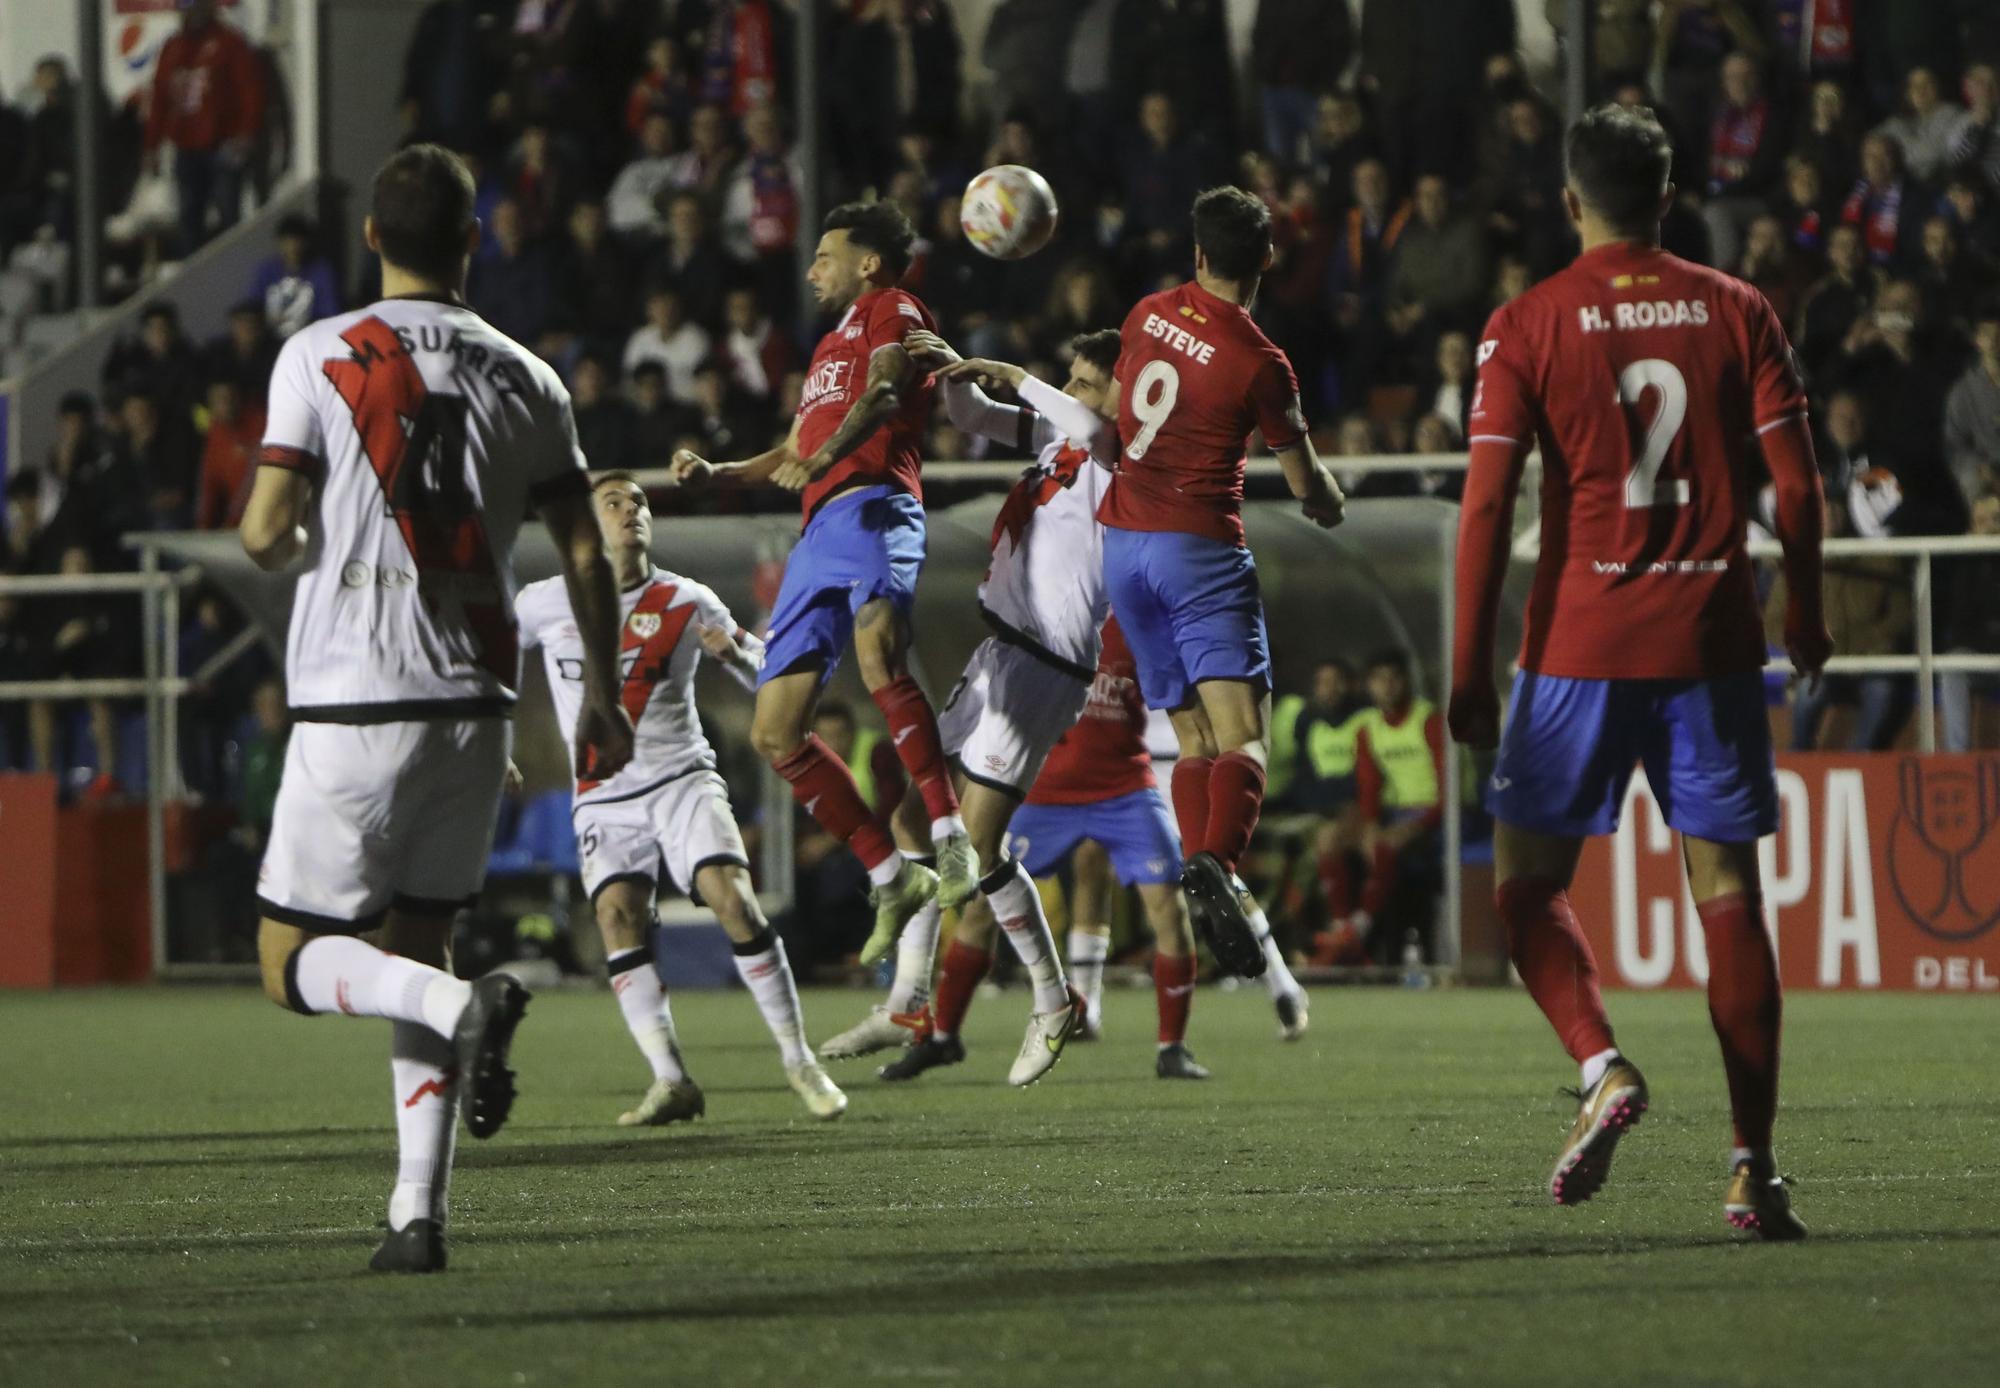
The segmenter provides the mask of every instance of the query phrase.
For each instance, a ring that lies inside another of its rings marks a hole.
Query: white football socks
[[[417,1218],[445,1222],[450,1172],[453,1158],[460,1092],[452,1043],[424,1023],[399,1020],[392,1025],[392,1073],[398,1135],[398,1175],[389,1206],[389,1227],[398,1232]]]
[[[896,970],[888,997],[888,1007],[891,1013],[905,1014],[917,1012],[929,1001],[936,946],[942,911],[934,899],[924,905],[906,925],[899,939]]]
[[[1301,991],[1274,939],[1269,921],[1260,904],[1251,896],[1239,877],[1231,880],[1247,906],[1247,917],[1253,933],[1264,953],[1267,965],[1263,980],[1271,997],[1275,999]]]
[[[380,1017],[422,1024],[449,1041],[471,994],[470,985],[439,969],[388,953],[350,936],[322,935],[310,938],[296,952],[291,972],[298,996],[311,1012]]]
[[[1101,1026],[1104,970],[1110,947],[1109,926],[1072,925],[1068,935],[1067,953],[1071,981],[1085,1000],[1087,1021],[1094,1027]]]
[[[941,845],[947,838],[964,836],[967,831],[962,819],[957,813],[932,819],[930,829],[933,845]]]
[[[1038,1014],[1054,1011],[1070,1005],[1065,977],[1035,884],[1014,859],[1005,860],[980,882],[981,890],[1013,949],[1028,973],[1034,992],[1034,1009]]]
[[[668,999],[654,967],[652,949],[643,946],[614,951],[607,956],[607,967],[618,1006],[632,1038],[651,1067],[656,1080],[680,1081],[686,1079]]]
[[[1618,1058],[1620,1053],[1613,1048],[1601,1051],[1585,1059],[1581,1066],[1581,1087],[1584,1093],[1588,1094],[1602,1078],[1612,1061]]]
[[[803,1063],[809,1056],[798,993],[782,940],[768,926],[751,942],[732,945],[736,970],[753,997],[781,1051],[783,1063],[788,1069]]]

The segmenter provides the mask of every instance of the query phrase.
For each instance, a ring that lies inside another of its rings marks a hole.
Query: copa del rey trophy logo
[[[1901,796],[1888,850],[1890,874],[1899,903],[1919,928],[1941,940],[1962,941],[1978,938],[2000,921],[2000,760],[1985,757],[1972,764],[1928,768],[1922,758],[1907,757],[1899,769]]]

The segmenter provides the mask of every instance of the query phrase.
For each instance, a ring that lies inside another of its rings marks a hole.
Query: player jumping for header
[[[1117,444],[1109,393],[1119,344],[1115,332],[1104,330],[1074,338],[1070,378],[1061,391],[1008,363],[963,360],[935,334],[911,335],[910,346],[923,360],[937,365],[955,427],[1039,454],[1001,506],[992,531],[990,567],[978,590],[980,613],[992,633],[976,649],[941,718],[942,738],[961,780],[965,817],[981,860],[993,865],[959,924],[959,939],[974,941],[989,961],[995,921],[1028,970],[1035,997],[1031,1021],[1009,1078],[1016,1086],[1032,1083],[1051,1068],[1084,1020],[1083,1002],[1070,989],[1033,880],[1004,850],[1008,826],[1049,753],[1084,709],[1095,671],[1107,601],[1102,578],[1101,527],[1095,517]],[[934,905],[921,911],[904,934],[888,1005],[821,1046],[822,1056],[848,1059],[931,1035],[926,1002],[940,917]],[[979,387],[980,380],[1019,391],[1021,407],[993,402]]]
[[[857,854],[872,882],[877,924],[860,957],[867,963],[886,955],[905,923],[933,897],[947,908],[962,905],[979,890],[980,866],[962,820],[930,703],[908,671],[912,608],[926,545],[919,446],[930,412],[933,384],[902,343],[906,333],[935,326],[922,302],[894,285],[908,267],[915,233],[894,202],[837,206],[828,216],[807,278],[821,309],[842,315],[814,350],[797,418],[783,444],[744,462],[716,465],[683,449],[672,461],[676,479],[691,486],[724,476],[802,491],[804,531],[786,563],[757,692],[751,740],[820,824]],[[814,708],[851,637],[861,673],[930,817],[937,871],[904,857],[860,797],[848,768],[811,732]]]
[[[652,565],[649,555],[653,519],[646,495],[628,473],[610,473],[597,479],[590,495],[609,550],[621,598],[622,702],[636,728],[632,763],[615,776],[577,776],[574,812],[583,878],[604,941],[611,982],[628,1029],[652,1068],[655,1080],[637,1107],[619,1116],[620,1125],[655,1125],[693,1118],[705,1111],[705,1096],[684,1067],[668,1002],[655,966],[654,905],[661,866],[680,889],[715,912],[730,940],[736,968],[778,1045],[788,1080],[815,1118],[838,1119],[848,1102],[807,1049],[800,1004],[786,952],[758,905],[741,836],[694,705],[694,678],[704,651],[752,689],[765,654],[762,642],[738,626],[720,599],[706,586]],[[564,584],[551,578],[524,587],[515,605],[525,644],[541,646],[558,722],[570,738],[582,706],[582,654],[577,622]]]
[[[504,973],[467,984],[448,972],[452,917],[481,887],[508,758],[519,661],[513,612],[512,549],[521,517],[536,503],[554,538],[575,619],[582,686],[574,733],[579,772],[610,778],[632,757],[633,726],[618,700],[617,594],[591,503],[568,396],[554,370],[465,307],[462,288],[478,234],[472,176],[448,150],[421,144],[399,152],[376,174],[364,238],[381,257],[384,298],[371,306],[317,322],[289,338],[272,372],[264,447],[240,529],[244,548],[260,567],[275,571],[305,559],[292,604],[285,665],[294,730],[258,885],[260,958],[266,995],[305,1014],[389,1017],[400,1156],[386,1239],[370,1263],[376,1271],[429,1272],[446,1267],[446,1193],[461,1097],[469,1131],[486,1138],[506,1120],[515,1093],[508,1048],[528,995]]]
[[[1584,1202],[1604,1185],[1617,1141],[1648,1107],[1646,1080],[1617,1047],[1598,992],[1596,965],[1566,896],[1584,838],[1613,831],[1634,763],[1641,762],[1667,823],[1678,830],[1709,959],[1708,1001],[1727,1080],[1736,1138],[1724,1208],[1730,1224],[1775,1240],[1804,1236],[1772,1157],[1782,997],[1759,882],[1757,839],[1778,829],[1779,807],[1761,671],[1766,655],[1746,534],[1759,455],[1774,482],[1788,588],[1787,647],[1798,674],[1813,678],[1833,645],[1820,610],[1821,494],[1801,384],[1777,316],[1753,287],[1660,250],[1658,224],[1672,200],[1669,139],[1651,113],[1604,106],[1584,114],[1568,134],[1566,206],[1584,247],[1574,264],[1498,310],[1486,328],[1470,429],[1471,462],[1461,521],[1451,731],[1462,742],[1500,749],[1486,797],[1496,819],[1497,898],[1515,968],[1581,1070],[1578,1117],[1550,1179],[1557,1204]],[[1543,538],[1504,738],[1493,676],[1493,629],[1510,548],[1512,508],[1527,451],[1540,438]]]
[[[1221,966],[1246,977],[1261,975],[1266,961],[1233,879],[1256,825],[1265,784],[1270,660],[1257,575],[1241,521],[1246,435],[1260,429],[1308,519],[1329,528],[1342,519],[1344,497],[1310,443],[1291,364],[1254,324],[1249,311],[1273,255],[1269,209],[1252,194],[1226,187],[1203,192],[1193,205],[1196,280],[1142,299],[1124,321],[1119,366],[1121,460],[1099,514],[1105,525],[1105,574],[1112,605],[1135,657],[1144,701],[1170,715],[1181,750],[1172,778],[1172,798],[1187,861],[1182,878],[1196,926]]]

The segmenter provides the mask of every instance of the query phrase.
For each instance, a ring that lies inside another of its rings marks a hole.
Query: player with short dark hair
[[[1203,192],[1194,203],[1195,280],[1142,299],[1123,322],[1119,368],[1121,457],[1099,515],[1105,526],[1105,571],[1112,604],[1135,656],[1144,702],[1169,714],[1182,750],[1172,778],[1172,797],[1187,860],[1182,878],[1196,925],[1223,967],[1250,977],[1263,973],[1266,960],[1232,880],[1254,829],[1262,801],[1268,745],[1269,652],[1256,571],[1240,519],[1247,433],[1260,428],[1308,518],[1328,528],[1342,519],[1342,492],[1313,450],[1290,362],[1253,323],[1249,310],[1273,255],[1269,211],[1259,198],[1224,186]]]
[[[673,475],[686,486],[723,476],[802,492],[804,531],[786,562],[758,687],[751,740],[817,821],[861,859],[872,884],[877,926],[861,952],[864,963],[884,956],[910,918],[934,898],[947,908],[960,906],[979,890],[980,867],[962,819],[933,709],[909,671],[912,608],[925,551],[920,444],[930,413],[933,383],[903,344],[907,334],[936,327],[923,303],[895,285],[909,260],[916,233],[895,203],[838,206],[829,213],[807,278],[821,309],[841,314],[812,355],[798,416],[783,444],[745,461],[717,466],[684,449],[673,457]],[[885,717],[894,746],[928,811],[937,870],[904,855],[863,801],[850,772],[812,732],[813,709],[851,639],[864,683]]]
[[[752,689],[764,658],[764,644],[739,626],[712,589],[651,562],[652,512],[645,492],[629,472],[615,471],[596,478],[591,494],[620,590],[622,701],[635,726],[635,754],[625,769],[612,776],[576,775],[572,810],[584,886],[604,942],[610,981],[628,1030],[653,1070],[653,1082],[638,1104],[617,1119],[621,1126],[662,1125],[705,1113],[705,1096],[684,1065],[668,1000],[656,967],[655,903],[662,872],[686,895],[714,912],[729,939],[736,969],[777,1044],[789,1083],[816,1119],[838,1119],[847,1101],[807,1048],[800,1004],[787,954],[758,903],[740,830],[695,707],[693,678],[705,655]],[[515,606],[525,645],[540,646],[557,719],[566,737],[572,736],[582,703],[583,653],[573,608],[560,578],[525,586]]]
[[[381,172],[363,236],[382,261],[382,300],[305,327],[286,341],[271,376],[267,430],[239,533],[250,558],[269,571],[306,561],[293,596],[285,662],[293,728],[258,885],[260,959],[267,996],[302,1013],[389,1017],[400,1158],[386,1239],[370,1264],[376,1271],[427,1272],[444,1268],[446,1196],[459,1103],[474,1136],[491,1136],[507,1118],[515,1092],[508,1048],[528,997],[517,981],[497,972],[469,985],[448,972],[453,917],[481,888],[507,765],[519,672],[511,556],[518,525],[533,504],[553,534],[577,627],[582,687],[574,734],[579,775],[614,776],[633,755],[633,726],[618,698],[618,597],[591,501],[568,394],[553,369],[466,308],[462,289],[479,226],[470,213],[470,175],[448,151],[420,144],[397,154]]]
[[[1644,1077],[1617,1047],[1598,992],[1596,966],[1566,896],[1584,838],[1613,831],[1635,761],[1642,763],[1667,823],[1681,832],[1690,888],[1706,934],[1710,1015],[1721,1044],[1737,1141],[1724,1205],[1730,1223],[1772,1239],[1803,1237],[1772,1157],[1782,1001],[1758,877],[1757,840],[1778,828],[1779,809],[1762,674],[1765,646],[1746,534],[1759,467],[1771,474],[1790,602],[1784,632],[1795,670],[1809,679],[1827,662],[1832,644],[1820,607],[1821,495],[1802,387],[1780,322],[1753,287],[1660,250],[1659,222],[1672,200],[1667,138],[1649,111],[1598,106],[1570,128],[1565,203],[1584,245],[1575,263],[1496,311],[1485,330],[1470,428],[1471,463],[1461,517],[1451,730],[1459,741],[1500,750],[1486,793],[1494,817],[1497,895],[1516,969],[1582,1071],[1578,1116],[1549,1184],[1558,1205],[1586,1201],[1605,1183],[1615,1145],[1650,1102]],[[1541,547],[1504,737],[1493,679],[1493,629],[1511,546],[1511,512],[1526,456],[1538,437],[1542,462]]]

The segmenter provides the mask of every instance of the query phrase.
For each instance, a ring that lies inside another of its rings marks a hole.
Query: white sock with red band
[[[736,970],[755,1000],[788,1068],[797,1066],[809,1058],[799,998],[782,940],[767,926],[752,941],[732,945]]]
[[[389,1208],[390,1229],[400,1231],[416,1218],[445,1222],[449,1180],[454,1151],[460,1091],[451,1042],[423,1023],[398,1020],[392,1026],[392,1073],[398,1136],[398,1173]]]
[[[653,950],[643,945],[610,953],[607,958],[607,970],[623,1019],[636,1045],[651,1067],[656,1080],[678,1081],[686,1079],[667,996],[655,970]]]
[[[289,973],[298,1000],[312,1013],[380,1017],[422,1024],[449,1041],[470,996],[470,985],[437,968],[385,952],[355,937],[322,934],[309,939],[295,952]]]
[[[1069,1006],[1068,986],[1036,886],[1014,859],[1006,859],[980,882],[981,890],[1012,947],[1029,974],[1034,994],[1034,1010],[1040,1014]]]

